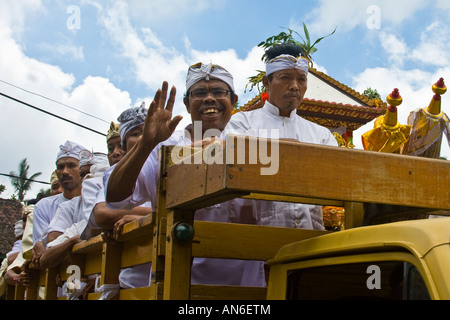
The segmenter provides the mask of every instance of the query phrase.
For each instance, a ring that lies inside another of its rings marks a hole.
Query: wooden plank
[[[267,288],[250,287],[228,286],[197,285],[192,285],[190,299],[193,300],[266,300]]]
[[[216,164],[213,172],[219,172],[222,166],[226,174],[218,176],[209,175],[201,165],[174,165],[168,168],[167,199],[168,208],[201,207],[205,201],[211,206],[211,197],[219,195],[229,197],[238,196],[243,193],[273,194],[294,197],[302,197],[312,199],[319,204],[323,200],[330,200],[366,203],[377,203],[443,210],[450,210],[450,161],[349,149],[285,141],[279,141],[278,172],[274,175],[262,175],[260,170],[269,166],[260,163],[254,164],[233,164],[225,155],[224,164]],[[188,188],[181,182],[186,179],[197,182]],[[246,141],[254,143],[256,138],[246,137]],[[266,139],[259,138],[257,143],[268,143]],[[250,157],[246,148],[246,158]],[[233,150],[236,154],[243,150]],[[204,185],[206,180],[210,186]]]
[[[142,237],[129,240],[123,243],[122,253],[121,258],[121,268],[131,267],[132,266],[150,262],[152,261],[153,241],[153,237],[151,234]]]
[[[99,252],[95,252],[87,254],[85,259],[84,270],[84,275],[88,276],[86,275],[100,274],[102,269],[102,255],[101,251]]]
[[[72,249],[72,253],[81,254],[86,254],[97,251],[97,252],[102,250],[103,244],[103,239],[101,235],[98,235],[88,240],[75,244]]]
[[[231,223],[218,223],[214,222],[194,221],[195,236],[192,245],[192,256],[197,257],[222,258],[224,259],[267,260],[273,258],[278,250],[283,246],[287,244],[323,235],[328,233],[324,231],[310,230],[304,230],[288,228],[248,225],[243,225]]]
[[[150,287],[139,287],[141,288],[125,289],[120,290],[119,300],[149,300],[151,292]]]
[[[126,241],[129,239],[137,238],[143,236],[152,235],[154,223],[154,212],[141,218],[137,220],[129,222],[123,226],[122,231],[117,240],[117,241],[121,242]]]

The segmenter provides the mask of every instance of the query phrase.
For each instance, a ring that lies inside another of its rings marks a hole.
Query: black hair
[[[269,61],[283,54],[286,54],[291,55],[295,57],[305,56],[304,50],[301,46],[291,43],[284,43],[279,45],[272,47],[265,51],[265,58]]]
[[[267,62],[281,55],[285,54],[290,55],[296,57],[305,56],[305,53],[302,47],[293,43],[285,43],[272,47],[265,51],[264,58]],[[269,75],[268,76],[270,82],[273,78],[273,74]]]

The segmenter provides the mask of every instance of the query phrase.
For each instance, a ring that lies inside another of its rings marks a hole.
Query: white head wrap
[[[198,63],[194,65],[189,68],[186,80],[186,91],[189,91],[190,87],[199,81],[204,80],[209,81],[211,77],[214,79],[218,79],[228,84],[232,91],[235,92],[234,88],[233,79],[232,75],[224,68],[218,65]]]
[[[19,220],[15,223],[14,228],[14,234],[16,238],[21,237],[23,234],[23,227],[24,225],[23,220]]]
[[[266,75],[269,75],[273,73],[281,70],[292,69],[292,68],[302,70],[307,74],[309,70],[307,60],[301,57],[297,58],[291,55],[283,54],[269,61],[266,65]]]
[[[103,174],[110,166],[109,161],[107,155],[103,153],[95,152],[94,155],[94,164],[91,166],[90,173],[93,177],[99,177],[103,176]]]
[[[74,142],[68,141],[66,141],[64,145],[60,145],[60,151],[57,156],[56,163],[60,158],[67,157],[71,157],[76,159],[79,160],[79,152],[85,148],[81,146]]]
[[[93,155],[89,150],[85,149],[79,152],[79,165],[80,169],[81,167],[94,164],[94,160]]]
[[[145,107],[145,102],[142,102],[141,106],[139,107],[130,108],[122,112],[120,116],[116,119],[120,123],[119,128],[119,132],[121,139],[122,145],[125,145],[125,137],[127,133],[138,126],[145,124],[145,119],[148,111]]]
[[[91,165],[90,172],[90,174],[85,177],[85,179],[90,178],[102,176],[106,169],[110,167],[108,158],[106,154],[98,152],[91,153],[87,150],[83,150],[84,155],[80,159],[80,167],[82,166],[81,163],[83,163],[83,165]]]

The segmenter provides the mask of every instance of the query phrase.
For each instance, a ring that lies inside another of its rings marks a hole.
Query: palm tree
[[[33,182],[37,177],[41,175],[41,172],[36,173],[32,175],[32,176],[28,178],[28,172],[30,167],[27,162],[27,157],[20,162],[18,167],[20,173],[10,172],[11,178],[10,176],[11,183],[18,195],[18,200],[23,201],[26,192],[30,189]]]

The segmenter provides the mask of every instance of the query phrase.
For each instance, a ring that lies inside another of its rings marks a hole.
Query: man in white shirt
[[[246,112],[240,112],[233,115],[226,128],[227,133],[277,139],[291,139],[306,143],[320,144],[333,146],[337,146],[337,141],[328,129],[304,119],[297,115],[297,108],[301,103],[307,88],[308,65],[306,60],[301,57],[302,49],[298,46],[286,44],[271,48],[265,54],[267,59],[266,74],[263,79],[263,83],[269,94],[268,100],[262,108]],[[309,229],[323,230],[322,207],[318,206],[279,202],[261,201],[258,205],[260,224],[265,225]]]
[[[56,173],[63,189],[63,193],[48,197],[41,200],[34,206],[33,229],[33,256],[32,261],[34,265],[39,266],[39,259],[45,249],[42,240],[43,234],[55,214],[57,209],[60,204],[73,198],[81,194],[81,180],[79,172],[79,152],[85,148],[76,143],[67,140],[65,144],[60,146],[60,150],[56,159]]]
[[[60,204],[54,216],[48,226],[42,237],[44,245],[54,240],[75,223],[89,219],[89,218],[94,207],[97,202],[97,194],[102,192],[103,186],[102,177],[104,172],[109,166],[107,155],[102,153],[97,152],[93,154],[87,150],[83,150],[80,154],[80,167],[89,167],[90,173],[86,174],[82,182],[82,186],[81,195],[73,198]]]
[[[193,142],[202,140],[208,130],[216,136],[220,136],[231,116],[231,112],[238,98],[234,91],[233,78],[228,71],[217,65],[200,63],[189,67],[186,83],[186,94],[184,101],[187,109],[191,116],[192,122],[186,129],[174,132],[181,118],[177,116],[172,119],[172,110],[175,99],[176,90],[172,87],[166,104],[168,93],[168,84],[164,81],[162,90],[158,90],[150,107],[146,118],[142,136],[135,145],[115,168],[107,171],[105,175],[105,188],[107,192],[106,198],[109,206],[116,208],[128,208],[137,206],[147,201],[156,202],[156,195],[157,177],[159,168],[158,151],[161,145],[177,145],[190,146]],[[226,260],[215,259],[195,258],[191,270],[191,284],[200,284],[265,286],[264,266],[262,262],[256,261]],[[255,202],[251,200],[237,199],[196,211],[195,219],[199,220],[221,222],[254,223]],[[197,130],[202,130],[196,134]]]

